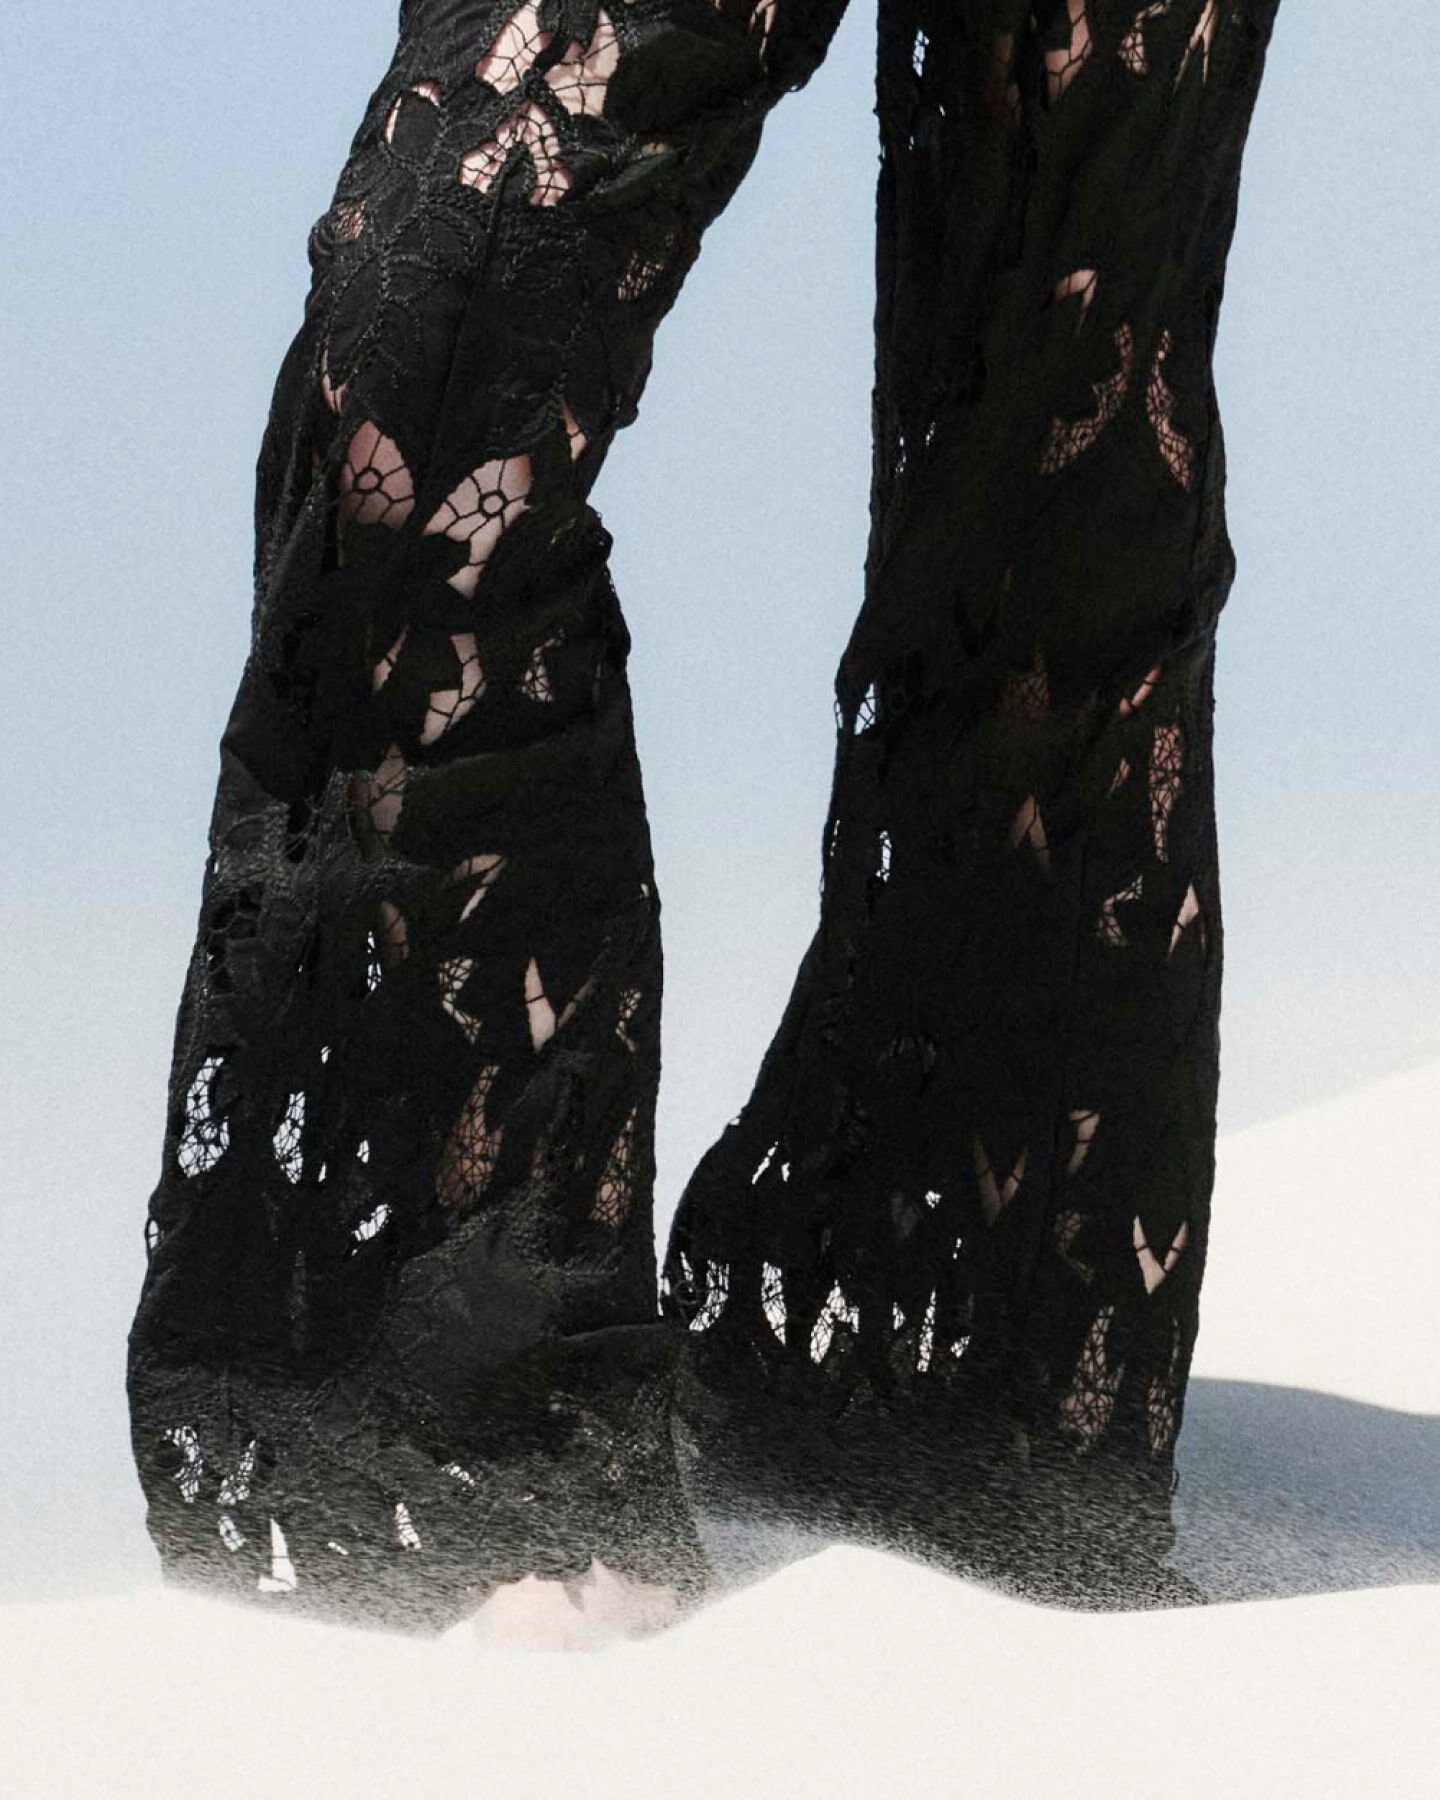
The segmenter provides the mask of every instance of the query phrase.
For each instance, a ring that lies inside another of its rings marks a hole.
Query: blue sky
[[[65,1378],[113,1453],[122,1447],[115,1355],[139,1283],[141,1218],[158,1163],[170,1032],[194,925],[217,744],[248,642],[253,468],[276,365],[301,317],[307,229],[328,201],[362,105],[390,57],[396,0],[247,0],[243,7],[8,0],[0,33],[4,462],[6,886],[0,897],[0,1015],[7,1033],[8,1353],[19,1371]],[[1440,1052],[1440,607],[1436,607],[1439,360],[1433,317],[1440,272],[1431,8],[1394,0],[1374,31],[1338,0],[1284,0],[1251,139],[1217,359],[1239,575],[1220,627],[1216,748],[1227,953],[1220,1122],[1231,1129]],[[860,597],[867,508],[874,145],[871,0],[854,0],[826,64],[771,120],[759,158],[663,328],[640,421],[619,439],[595,497],[616,544],[613,568],[635,641],[631,671],[665,913],[668,998],[660,1140],[662,1222],[693,1160],[745,1095],[811,928],[832,749],[831,677]],[[34,1276],[60,1253],[93,1300],[84,1331],[61,1331]]]

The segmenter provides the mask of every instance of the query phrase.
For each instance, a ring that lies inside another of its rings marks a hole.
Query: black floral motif
[[[694,1172],[658,1280],[651,1217],[661,977],[659,910],[626,681],[629,640],[589,494],[615,432],[635,417],[660,319],[755,155],[768,110],[819,65],[845,0],[407,0],[392,66],[371,98],[331,206],[311,232],[312,290],[278,378],[259,463],[253,643],[224,736],[196,942],[177,1022],[166,1141],[128,1367],[136,1456],[166,1565],[185,1578],[431,1629],[527,1568],[574,1575],[593,1557],[696,1598],[706,1578],[669,1442],[689,1434],[691,1494],[799,1509],[1043,1591],[1155,1595],[1209,1222],[1222,946],[1210,758],[1215,629],[1233,572],[1210,362],[1246,134],[1275,0],[880,1],[876,469],[865,599],[836,681],[838,745],[819,924],[750,1102]]]
[[[702,1161],[683,1196],[665,1267],[668,1315],[690,1328],[702,1466],[721,1471],[747,1432],[750,1492],[787,1506],[808,1465],[832,1485],[855,1468],[861,1445],[894,1442],[838,1511],[872,1503],[894,1523],[908,1507],[922,1536],[952,1506],[947,1557],[1028,1575],[1046,1593],[1144,1589],[1171,1540],[1172,1454],[1195,1334],[1213,1177],[1222,937],[1211,762],[1215,629],[1234,571],[1223,515],[1223,451],[1210,365],[1245,138],[1275,9],[1272,0],[954,6],[897,0],[880,6],[880,173],[875,485],[865,601],[836,679],[838,739],[819,926],[749,1102]]]

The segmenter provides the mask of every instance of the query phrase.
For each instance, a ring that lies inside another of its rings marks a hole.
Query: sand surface
[[[1032,1608],[874,1552],[834,1547],[794,1562],[665,1635],[588,1655],[493,1650],[464,1625],[433,1644],[306,1623],[140,1585],[124,1592],[9,1605],[0,1611],[4,1789],[11,1796],[407,1795],[777,1797],[1002,1796],[1420,1796],[1440,1790],[1435,1680],[1440,1651],[1440,1322],[1433,1296],[1440,1230],[1433,1168],[1420,1153],[1440,1104],[1438,1062],[1220,1138],[1214,1243],[1182,1451],[1179,1563],[1219,1599],[1206,1609],[1096,1616]]]

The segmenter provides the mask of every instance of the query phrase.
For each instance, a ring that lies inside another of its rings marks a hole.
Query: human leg
[[[1155,1568],[1169,1543],[1173,1451],[1198,1316],[1213,1177],[1222,937],[1211,758],[1215,629],[1234,572],[1223,512],[1224,459],[1210,364],[1247,130],[1275,9],[1272,0],[1065,0],[949,6],[882,0],[875,482],[865,601],[836,680],[838,742],[819,926],[747,1105],[700,1162],[681,1200],[664,1268],[667,1313],[688,1327],[703,1461],[720,1472],[747,1432],[758,1442],[741,1484],[781,1505],[810,1460],[828,1482],[862,1470],[835,1519],[872,1507],[979,1565],[1026,1567],[1047,1592],[1101,1585],[1107,1568]]]
[[[767,109],[815,66],[841,6],[797,2],[788,13],[705,1],[409,0],[392,64],[369,101],[333,202],[310,236],[313,278],[304,321],[282,364],[257,472],[257,579],[252,650],[225,733],[197,937],[177,1024],[164,1163],[150,1206],[150,1261],[130,1345],[131,1417],[155,1535],[171,1561],[250,1589],[274,1563],[272,1524],[301,1586],[365,1606],[361,1568],[415,1591],[425,1545],[446,1550],[421,1615],[442,1614],[486,1575],[585,1570],[597,1540],[614,1557],[664,1492],[668,1444],[650,1205],[661,973],[658,910],[625,672],[629,636],[605,565],[609,539],[587,497],[615,433],[635,415],[657,325],[755,153]],[[559,1512],[544,1529],[529,1524],[547,1482]]]

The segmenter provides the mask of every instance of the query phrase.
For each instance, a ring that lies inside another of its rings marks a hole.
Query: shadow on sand
[[[1169,1561],[1213,1603],[1270,1599],[1440,1581],[1440,1417],[1402,1412],[1297,1387],[1192,1378],[1178,1453],[1180,1482],[1174,1503],[1178,1539]],[[743,1588],[852,1534],[820,1529],[803,1521],[759,1520],[752,1509],[701,1509],[696,1520],[712,1577],[710,1599]],[[113,1590],[117,1579],[100,1558],[114,1555],[103,1518],[60,1511],[26,1578],[7,1583],[6,1601]],[[444,1565],[429,1577],[467,1586],[490,1557],[485,1542],[497,1520],[487,1504],[468,1549],[427,1532],[427,1556],[389,1557],[404,1588],[427,1586],[421,1565],[438,1556]],[[897,1544],[883,1529],[868,1539],[877,1547],[943,1567],[920,1543]],[[369,1607],[394,1629],[393,1598],[379,1581]],[[123,1586],[142,1565],[127,1556]],[[417,1520],[434,1511],[415,1493]],[[938,1516],[945,1504],[933,1491],[928,1504]]]
[[[1175,1502],[1178,1537],[1172,1560],[1215,1601],[1285,1597],[1440,1581],[1440,1417],[1393,1410],[1304,1389],[1240,1381],[1194,1379],[1190,1384],[1177,1459],[1181,1479]]]
[[[1402,1412],[1301,1388],[1192,1378],[1177,1459],[1181,1481],[1174,1501],[1178,1540],[1169,1560],[1213,1602],[1270,1599],[1440,1581],[1440,1417]],[[704,1511],[700,1516],[701,1535],[721,1589],[743,1587],[836,1542],[835,1536],[781,1524],[759,1526],[729,1513]]]

